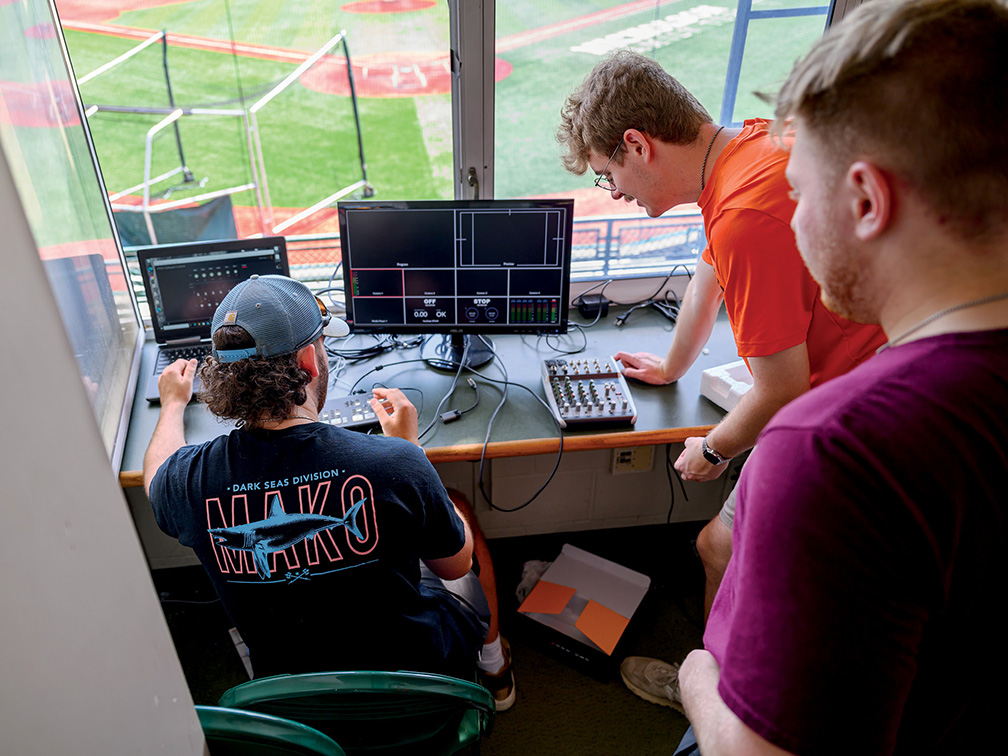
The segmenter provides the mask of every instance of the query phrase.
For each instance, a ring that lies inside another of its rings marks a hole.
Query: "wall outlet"
[[[613,475],[633,473],[641,473],[650,471],[653,467],[654,453],[654,445],[628,448],[616,448],[612,450],[611,471]]]

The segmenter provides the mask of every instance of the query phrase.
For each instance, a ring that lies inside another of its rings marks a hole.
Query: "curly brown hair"
[[[289,418],[296,407],[307,400],[307,387],[312,378],[311,373],[298,365],[297,353],[293,353],[265,359],[244,359],[228,363],[220,363],[211,353],[200,367],[199,374],[202,386],[198,396],[215,416],[237,421],[238,427],[257,427],[267,420]],[[216,349],[241,349],[255,346],[251,336],[240,326],[223,326],[213,335]]]

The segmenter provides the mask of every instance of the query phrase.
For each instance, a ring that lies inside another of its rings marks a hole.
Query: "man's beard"
[[[317,379],[316,394],[316,410],[320,413],[325,403],[327,396],[328,372],[328,356],[324,348],[316,351],[316,361],[319,374]]]
[[[813,277],[820,286],[822,303],[831,311],[850,321],[858,323],[875,323],[877,316],[870,302],[869,283],[866,279],[866,262],[855,259],[855,250],[844,244],[830,226],[830,231],[817,241],[817,258],[824,268],[813,273]]]

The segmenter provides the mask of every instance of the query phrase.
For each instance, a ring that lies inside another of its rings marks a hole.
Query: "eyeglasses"
[[[321,298],[316,295],[315,299],[319,307],[322,318],[322,327],[325,328],[330,323],[332,316]]]
[[[595,186],[607,191],[611,192],[616,190],[616,186],[611,177],[607,176],[607,172],[610,164],[623,143],[622,137],[611,154],[601,173],[597,177],[594,182]]]

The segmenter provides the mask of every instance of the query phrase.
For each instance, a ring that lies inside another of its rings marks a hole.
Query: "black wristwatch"
[[[712,464],[719,465],[724,463],[730,460],[712,449],[708,446],[706,438],[703,438],[701,449],[704,458]]]

